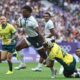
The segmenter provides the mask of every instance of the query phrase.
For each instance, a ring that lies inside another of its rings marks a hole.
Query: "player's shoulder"
[[[56,43],[53,43],[53,50],[59,50],[60,46]]]
[[[34,22],[36,21],[36,18],[33,16],[31,16],[27,19]]]
[[[49,24],[53,24],[53,21],[50,19],[47,23]]]
[[[34,16],[30,16],[29,19],[35,19],[35,17]]]
[[[9,23],[7,23],[8,28],[9,27],[12,27],[13,25]]]
[[[53,47],[59,46],[55,41],[53,44]]]
[[[15,29],[16,30],[14,26],[12,24],[8,23],[7,24],[7,28],[11,30]]]

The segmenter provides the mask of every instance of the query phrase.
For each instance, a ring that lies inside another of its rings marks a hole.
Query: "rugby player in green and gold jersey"
[[[15,37],[14,36],[16,32],[16,30],[11,24],[7,23],[7,20],[5,16],[1,16],[0,19],[0,24],[1,22],[0,27],[0,35],[2,42],[2,49],[1,56],[0,60],[2,61],[3,60],[7,60],[9,67],[9,71],[5,74],[12,74],[13,73],[12,66],[11,57],[12,59],[12,54],[15,50],[16,41],[14,39]]]
[[[47,67],[51,67],[50,64],[51,61],[57,60],[57,62],[59,62],[64,68],[64,69],[63,73],[65,77],[75,77],[80,78],[80,73],[76,68],[76,61],[74,57],[70,54],[63,50],[58,44],[54,43],[52,43],[51,47],[50,45],[51,49],[50,47],[50,52],[46,60],[46,65]]]

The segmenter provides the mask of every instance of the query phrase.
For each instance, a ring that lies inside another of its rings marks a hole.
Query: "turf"
[[[0,66],[0,80],[80,80],[80,78],[66,78],[62,75],[57,74],[56,78],[54,79],[49,78],[51,77],[50,70],[48,68],[44,67],[43,66],[43,71],[41,72],[35,72],[31,71],[31,68],[35,67],[37,64],[35,63],[27,63],[27,68],[23,70],[14,70],[14,73],[10,75],[6,75],[6,72],[8,69],[7,63],[1,63]],[[59,67],[60,65],[56,63],[55,67],[59,70]],[[19,64],[14,64],[14,67],[18,65]],[[78,68],[80,65],[80,64],[78,64]]]

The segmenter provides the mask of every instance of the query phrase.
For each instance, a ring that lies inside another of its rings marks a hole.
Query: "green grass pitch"
[[[45,67],[43,67],[43,71],[41,72],[35,72],[31,71],[31,68],[35,67],[37,64],[35,63],[26,63],[27,67],[26,69],[22,70],[14,70],[14,73],[10,75],[6,75],[6,73],[8,69],[7,63],[1,63],[0,66],[0,80],[80,80],[80,78],[66,78],[62,75],[57,74],[56,78],[55,79],[51,79],[51,74],[49,69]],[[59,70],[59,66],[61,66],[57,63],[56,62],[55,66],[57,69],[58,70]],[[19,64],[13,64],[14,67],[18,65]],[[80,63],[79,62],[77,66],[80,67]]]

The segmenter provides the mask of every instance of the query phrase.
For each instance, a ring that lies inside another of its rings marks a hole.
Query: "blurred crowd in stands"
[[[10,23],[12,23],[12,24],[16,22],[16,21],[21,15],[21,7],[25,5],[28,5],[32,7],[33,9],[33,14],[36,18],[38,20],[39,24],[43,29],[44,25],[43,20],[43,15],[46,11],[50,12],[50,13],[52,17],[53,22],[55,27],[55,31],[57,35],[56,34],[56,39],[61,42],[62,41],[75,42],[80,41],[80,2],[77,2],[80,0],[76,0],[76,2],[73,2],[69,3],[64,0],[58,0],[59,1],[61,1],[57,3],[57,2],[55,3],[56,0],[0,0],[0,15],[5,15]]]

